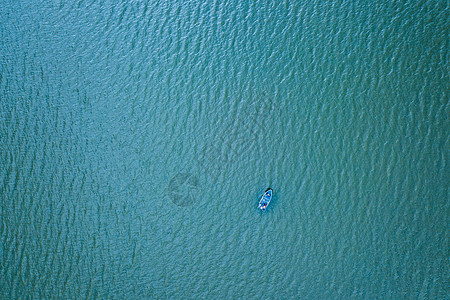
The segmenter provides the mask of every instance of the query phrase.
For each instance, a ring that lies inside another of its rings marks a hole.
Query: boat
[[[261,198],[257,207],[263,211],[265,211],[266,210],[272,198],[273,192],[274,191],[270,188],[268,188],[264,193]]]

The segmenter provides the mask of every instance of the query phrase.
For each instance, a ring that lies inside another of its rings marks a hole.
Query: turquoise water
[[[0,298],[23,298],[288,299],[449,299],[449,64],[449,9],[447,1],[296,1],[36,1],[2,1],[0,8],[0,245]],[[258,196],[269,186],[274,189],[274,199],[265,214],[257,210]]]

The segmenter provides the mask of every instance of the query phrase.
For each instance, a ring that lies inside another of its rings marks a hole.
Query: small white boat
[[[273,192],[274,191],[270,188],[268,188],[264,193],[261,198],[257,207],[263,211],[265,211],[269,204],[272,198]]]

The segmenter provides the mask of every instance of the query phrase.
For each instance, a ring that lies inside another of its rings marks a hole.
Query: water
[[[375,4],[362,1],[312,1],[294,3],[285,1],[177,1],[118,1],[34,1],[19,4],[5,0],[0,7],[0,188],[1,202],[0,298],[60,298],[283,299],[385,299],[448,298],[449,127],[448,4],[444,1],[379,1]],[[257,210],[258,195],[270,186],[275,190],[274,200],[264,215]]]

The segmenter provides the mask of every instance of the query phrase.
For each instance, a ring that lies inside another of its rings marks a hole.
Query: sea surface
[[[199,1],[93,0],[18,1],[0,0],[0,299],[90,299],[94,298],[129,299],[449,299],[450,137],[450,89],[449,46],[450,10],[448,1],[262,0]],[[257,209],[258,198],[268,186],[274,189],[274,198],[265,214]]]

